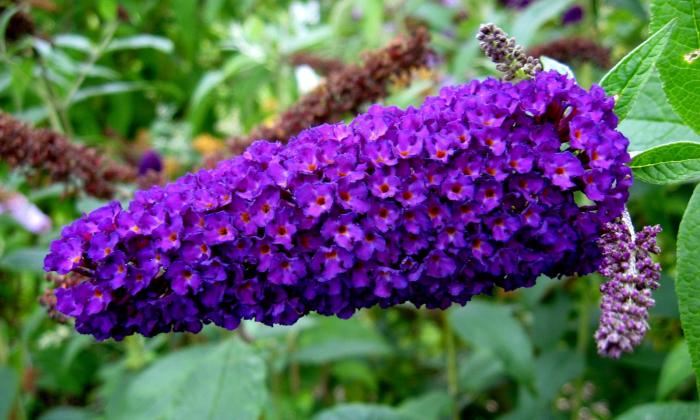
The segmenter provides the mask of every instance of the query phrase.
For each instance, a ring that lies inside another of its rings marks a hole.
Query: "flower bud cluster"
[[[27,167],[48,174],[52,180],[58,182],[78,180],[82,183],[82,187],[86,193],[99,198],[108,198],[113,195],[115,182],[126,181],[131,181],[135,179],[135,171],[131,168],[113,161],[101,155],[94,149],[73,143],[62,135],[51,130],[33,128],[9,115],[0,112],[0,159],[6,162],[13,167]]]
[[[661,267],[651,259],[650,255],[661,253],[655,238],[661,230],[660,226],[646,226],[642,231],[635,235],[629,216],[626,211],[619,220],[607,224],[599,242],[603,255],[603,259],[598,271],[608,279],[600,288],[602,294],[600,323],[595,335],[599,354],[613,358],[618,358],[625,352],[630,352],[640,344],[649,328],[648,321],[648,311],[654,304],[652,293],[659,285]]]
[[[510,37],[500,28],[493,24],[483,24],[480,28],[477,38],[481,49],[487,57],[496,64],[497,69],[504,74],[504,80],[512,80],[516,78],[523,78],[534,77],[534,74],[542,69],[539,59],[529,56],[525,53],[523,47],[517,44],[514,38]]]

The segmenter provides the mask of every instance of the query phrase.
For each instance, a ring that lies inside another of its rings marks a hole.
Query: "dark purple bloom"
[[[325,224],[321,227],[321,233],[326,240],[333,240],[339,246],[347,250],[352,250],[354,243],[363,237],[363,231],[354,222],[354,214],[346,214],[334,219],[328,219]]]
[[[583,175],[584,171],[582,163],[574,155],[569,152],[563,152],[541,157],[545,171],[545,175],[551,178],[553,184],[563,189],[568,189],[575,186],[574,181],[576,177]]]
[[[296,197],[302,207],[305,215],[317,218],[324,213],[330,210],[333,204],[333,187],[328,184],[318,183],[316,184],[304,184],[297,190]]]
[[[583,7],[577,4],[569,8],[562,16],[562,25],[566,25],[578,23],[582,20],[584,15],[584,11]]]
[[[197,271],[183,262],[178,261],[171,266],[168,271],[168,276],[171,281],[171,286],[174,293],[181,295],[186,295],[190,290],[196,292],[199,288],[201,284],[201,279]]]
[[[162,159],[158,153],[152,150],[149,150],[143,154],[140,161],[138,167],[138,175],[146,175],[149,171],[153,171],[159,173],[162,171],[163,167]]]
[[[306,264],[301,260],[297,258],[290,258],[284,255],[280,254],[273,259],[271,270],[267,278],[274,284],[293,285],[300,278],[306,275]]]
[[[456,266],[454,260],[441,250],[432,250],[426,257],[426,261],[425,266],[427,275],[432,277],[441,278],[447,277],[454,273]]]
[[[48,271],[77,272],[86,279],[56,291],[58,311],[75,318],[77,330],[102,339],[138,333],[149,336],[168,331],[199,331],[206,322],[233,329],[245,318],[269,324],[290,324],[311,311],[347,318],[360,308],[408,303],[443,309],[454,303],[464,304],[475,295],[499,286],[509,290],[533,285],[537,277],[590,273],[602,260],[596,243],[604,225],[621,215],[631,182],[627,141],[617,130],[612,101],[597,85],[587,92],[561,74],[545,72],[515,85],[491,79],[442,89],[439,96],[428,98],[419,109],[374,106],[348,124],[325,125],[304,130],[286,145],[259,140],[240,156],[220,163],[216,168],[187,175],[170,184],[137,192],[127,209],[114,202],[87,215],[62,230],[61,238],[53,242],[44,266]],[[579,194],[585,194],[593,203],[577,206]]]
[[[399,187],[400,179],[392,173],[392,170],[387,173],[376,172],[369,180],[370,190],[373,195],[381,199],[392,197],[397,193]]]

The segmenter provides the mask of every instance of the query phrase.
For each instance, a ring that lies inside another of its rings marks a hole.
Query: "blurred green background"
[[[32,234],[8,214],[0,214],[0,419],[154,418],[315,419],[447,419],[457,412],[461,418],[587,419],[642,418],[634,407],[656,401],[674,401],[663,413],[681,419],[697,396],[674,293],[674,236],[691,189],[635,186],[630,206],[636,224],[661,223],[664,273],[646,341],[635,353],[614,362],[597,356],[592,336],[597,324],[600,279],[594,276],[571,280],[543,279],[530,289],[488,297],[445,312],[405,307],[363,310],[347,321],[311,316],[291,327],[268,328],[248,321],[234,333],[208,326],[200,335],[174,334],[99,343],[49,319],[37,300],[47,284],[42,269],[43,256],[62,225],[103,203],[79,193],[66,194],[66,185],[30,183],[23,171],[12,171],[0,162],[0,185],[4,191],[23,194],[52,220],[51,230]],[[474,33],[482,22],[496,22],[528,48],[561,39],[581,36],[609,49],[613,64],[648,36],[648,3],[642,0],[542,0],[535,2],[487,0],[343,0],[339,1],[203,0],[35,0],[20,3],[34,21],[34,36],[2,44],[0,67],[0,109],[32,123],[66,133],[72,140],[96,147],[114,159],[135,164],[146,150],[155,150],[163,157],[165,176],[171,178],[201,165],[204,158],[224,155],[225,140],[273,119],[324,76],[292,63],[294,53],[305,52],[357,64],[363,52],[380,47],[420,25],[428,27],[436,57],[430,68],[414,72],[410,81],[396,80],[382,104],[414,105],[443,86],[495,74],[495,69],[479,52]],[[584,87],[598,81],[607,69],[571,53],[567,61]],[[632,121],[626,133],[636,133]]]

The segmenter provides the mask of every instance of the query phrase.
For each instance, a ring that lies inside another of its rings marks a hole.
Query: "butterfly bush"
[[[619,220],[606,224],[599,240],[599,246],[603,255],[598,271],[608,279],[599,287],[602,295],[599,327],[595,334],[599,354],[607,357],[618,358],[625,352],[629,353],[640,344],[649,328],[648,322],[649,310],[655,304],[652,293],[659,285],[661,267],[651,259],[651,254],[660,254],[660,249],[656,242],[656,237],[661,230],[660,226],[645,226],[642,231],[635,234],[629,215],[625,212]]]
[[[115,202],[98,209],[65,227],[45,261],[45,269],[63,274],[73,272],[85,277],[82,282],[67,282],[55,291],[58,311],[75,319],[77,330],[102,339],[138,333],[148,336],[173,330],[197,332],[208,322],[233,330],[245,318],[268,324],[291,324],[310,311],[348,319],[359,308],[407,303],[442,309],[498,287],[508,290],[532,286],[538,276],[585,274],[594,271],[602,259],[597,243],[603,226],[621,215],[631,182],[627,139],[617,130],[612,100],[596,85],[588,93],[564,75],[542,71],[532,79],[513,84],[491,79],[443,89],[419,108],[371,107],[348,124],[327,124],[305,130],[286,144],[256,141],[240,156],[220,163],[215,169],[189,174],[168,185],[137,192],[128,209]]]

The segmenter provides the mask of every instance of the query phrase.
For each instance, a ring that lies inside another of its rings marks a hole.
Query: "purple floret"
[[[245,318],[268,324],[290,324],[310,312],[347,318],[360,308],[405,303],[443,309],[499,286],[508,290],[532,286],[539,275],[558,276],[594,272],[602,258],[596,243],[605,224],[620,216],[632,181],[625,137],[617,131],[612,100],[596,85],[588,93],[562,74],[545,72],[515,85],[491,79],[443,89],[417,109],[374,106],[348,124],[323,125],[303,131],[287,145],[258,141],[237,157],[169,184],[138,192],[126,210],[116,202],[86,215],[64,229],[45,261],[46,271],[75,272],[86,280],[57,290],[58,310],[76,319],[76,329],[100,339],[121,337],[136,333],[148,336],[170,331],[198,331],[209,322],[232,330]]]

